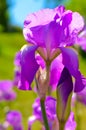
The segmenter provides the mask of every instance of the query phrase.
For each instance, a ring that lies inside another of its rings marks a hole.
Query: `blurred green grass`
[[[13,34],[9,33],[8,34],[6,33],[1,33],[0,36],[0,80],[9,79],[13,79],[14,73],[13,74],[14,70],[14,63],[13,63],[14,61],[15,53],[18,52],[23,45],[27,43],[25,41],[22,34],[18,33],[11,33]],[[18,110],[22,113],[23,121],[24,129],[27,130],[27,120],[30,115],[31,115],[32,111],[32,103],[33,103],[36,96],[33,92],[27,91],[28,92],[24,91],[21,91],[16,88],[15,87],[16,94],[17,92],[17,96],[16,100],[9,103],[5,103],[5,102],[0,104],[1,105],[0,108],[0,121],[3,121],[4,117],[2,116],[5,115],[1,112],[5,110],[1,110],[6,104],[13,110]]]
[[[26,44],[26,43],[23,37],[23,34],[17,33],[1,33],[0,36],[0,80],[3,79],[13,79],[14,74],[13,72],[14,66],[13,61],[14,63],[14,57],[16,52],[20,50],[21,47],[25,44]],[[13,111],[14,110],[19,110],[22,114],[23,120],[24,130],[27,130],[27,120],[30,115],[31,115],[32,111],[32,102],[33,104],[35,97],[36,99],[36,94],[33,93],[35,92],[27,91],[21,91],[16,88],[15,87],[16,94],[17,92],[17,97],[15,101],[8,103],[7,103]],[[80,118],[81,126],[80,130],[86,130],[85,126],[86,118],[86,107],[81,105],[80,103],[79,105],[80,109],[79,110],[79,115],[81,119]],[[82,73],[86,76],[86,59],[83,59],[80,55],[79,57],[80,65],[80,69]],[[0,121],[2,121],[4,119],[2,111],[3,111],[5,110],[1,110],[1,106],[0,107]],[[33,130],[39,130],[40,125],[37,125],[40,123],[36,123],[33,128]],[[5,105],[5,103],[1,103],[0,105],[5,106],[3,105]]]

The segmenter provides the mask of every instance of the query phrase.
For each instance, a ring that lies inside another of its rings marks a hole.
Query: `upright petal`
[[[82,77],[80,72],[79,69],[79,65],[77,53],[72,49],[70,48],[60,48],[62,52],[62,58],[63,56],[62,62],[64,65],[69,71],[72,76],[74,76],[75,80],[75,86],[74,91],[77,92],[81,91],[85,86],[82,81]]]
[[[44,34],[45,30],[45,26],[43,25],[45,25],[52,21],[53,20],[56,13],[56,11],[52,9],[45,9],[41,10],[37,12],[31,14],[27,16],[26,20],[24,22],[24,27],[23,31],[25,39],[29,42],[33,44],[36,44],[36,42],[38,46],[38,44],[43,45],[44,44],[44,40],[45,32]]]
[[[72,11],[68,10],[69,11],[64,10],[64,7],[62,6],[59,7],[54,9],[44,9],[39,11],[35,13],[33,13],[27,16],[26,20],[24,22],[24,26],[23,33],[26,40],[30,43],[41,46],[42,47],[44,47],[48,49],[46,50],[50,50],[50,48],[51,46],[51,49],[56,47],[61,43],[64,43],[66,39],[67,40],[69,36],[68,35],[68,29],[65,30],[66,27],[67,29],[72,20]]]
[[[21,51],[21,62],[20,60],[21,64],[21,79],[19,84],[19,88],[23,90],[30,90],[31,89],[30,86],[33,80],[37,70],[38,70],[39,65],[37,63],[35,57],[35,52],[37,48],[37,46],[29,46],[31,47],[27,46]]]

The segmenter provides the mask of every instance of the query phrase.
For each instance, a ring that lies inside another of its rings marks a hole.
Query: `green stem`
[[[65,122],[64,121],[60,121],[59,124],[59,130],[64,130],[65,124]]]
[[[49,130],[48,120],[47,119],[45,107],[44,100],[45,99],[41,99],[40,101],[42,114],[44,122],[45,128],[47,130]]]
[[[76,119],[77,125],[76,130],[81,130],[81,126],[80,122],[81,120],[81,116],[79,112],[80,108],[79,103],[77,101],[75,104],[75,109]]]

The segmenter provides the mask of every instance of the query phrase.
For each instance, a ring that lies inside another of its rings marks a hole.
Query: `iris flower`
[[[0,101],[7,100],[5,101],[10,101],[15,99],[16,98],[16,94],[13,90],[13,82],[9,80],[1,80],[0,83]]]
[[[22,117],[20,112],[16,111],[9,111],[6,116],[6,122],[10,124],[8,125],[13,127],[13,130],[23,130],[22,121]]]
[[[83,86],[81,78],[82,77],[80,72],[79,69],[78,57],[76,52],[72,49],[68,47],[72,46],[74,44],[80,31],[83,29],[84,25],[84,21],[82,17],[79,13],[70,11],[71,10],[65,10],[65,8],[64,6],[60,6],[54,9],[44,9],[32,14],[28,15],[24,22],[24,26],[23,33],[26,40],[29,44],[29,45],[23,47],[20,52],[19,57],[20,55],[20,63],[19,63],[21,67],[20,76],[19,88],[23,90],[31,90],[31,86],[32,82],[35,77],[38,70],[39,70],[40,66],[43,67],[41,60],[37,60],[37,54],[41,55],[40,56],[40,59],[44,60],[46,66],[50,65],[51,71],[53,75],[50,75],[51,79],[52,79],[50,84],[52,85],[52,82],[56,82],[53,76],[54,75],[55,77],[55,70],[52,68],[55,68],[57,72],[61,71],[60,72],[63,70],[59,70],[60,67],[57,63],[56,65],[54,59],[59,56],[60,52],[62,55],[62,64],[68,69],[71,74],[75,79],[75,85],[76,83],[74,90],[76,92],[80,91],[84,88],[84,84]],[[54,63],[54,67],[53,65]],[[57,70],[56,68],[57,66]]]
[[[51,130],[59,130],[59,125],[58,120],[56,116],[56,99],[50,96],[48,96],[47,98],[46,96],[45,107],[46,105],[45,109],[46,107],[46,112],[47,116],[50,129]],[[40,104],[40,100],[41,99],[37,98],[34,103],[33,106],[33,115],[29,118],[28,122],[29,128],[28,126],[28,130],[31,130],[32,124],[36,121],[38,120],[39,121],[42,123],[42,127],[44,125],[43,122],[42,114]],[[65,126],[65,130],[69,130],[67,129],[71,130],[75,130],[76,126],[76,122],[74,120],[74,116],[73,112],[71,112],[69,117],[67,121]],[[44,130],[45,130],[44,126],[43,129]]]

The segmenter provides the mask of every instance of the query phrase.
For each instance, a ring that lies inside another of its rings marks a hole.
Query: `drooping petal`
[[[35,57],[35,52],[37,48],[37,46],[29,46],[31,47],[27,46],[22,50],[21,55],[21,62],[20,60],[21,64],[21,79],[19,84],[19,88],[23,90],[29,90],[32,88],[30,86],[33,80],[37,70],[38,70],[39,65],[37,63]]]
[[[69,11],[64,10],[64,7],[62,6],[59,7],[54,9],[44,9],[35,13],[28,15],[24,23],[24,27],[23,31],[25,39],[30,43],[43,47],[47,48],[47,50],[49,50],[58,46],[60,45],[58,44],[64,43],[68,38],[69,37],[67,31],[68,29],[65,30],[65,28],[69,28],[68,27],[71,22],[72,18],[72,11],[68,10]]]
[[[57,86],[57,100],[58,98],[57,107],[57,116],[59,121],[64,120],[66,122],[70,114],[71,109],[70,111],[71,101],[71,94],[73,89],[73,85],[72,78],[67,68],[64,67],[63,71],[62,71],[60,79]]]
[[[79,63],[77,54],[73,49],[69,48],[60,48],[62,52],[62,58],[63,56],[62,62],[67,69],[69,70],[70,74],[74,76],[75,80],[75,86],[74,91],[77,92],[81,91],[85,86],[82,81],[82,77],[80,72],[79,69]]]

